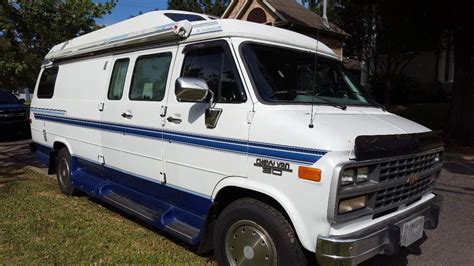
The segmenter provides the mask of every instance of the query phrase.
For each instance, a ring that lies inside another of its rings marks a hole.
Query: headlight
[[[367,206],[368,198],[367,194],[363,196],[360,196],[352,198],[341,200],[339,203],[338,214],[342,214],[361,209]]]
[[[367,167],[361,167],[357,169],[357,176],[356,180],[357,182],[361,182],[365,181],[369,179],[369,168]]]
[[[355,169],[347,169],[343,171],[341,178],[341,184],[344,185],[350,184],[354,182],[355,180]]]
[[[341,185],[346,185],[354,183],[358,183],[366,181],[369,179],[369,167],[365,166],[365,167],[354,168],[350,168],[346,169],[342,172],[341,179]]]

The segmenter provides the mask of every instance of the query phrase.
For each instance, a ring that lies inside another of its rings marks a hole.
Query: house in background
[[[335,25],[326,21],[317,14],[307,9],[302,5],[293,0],[232,0],[222,16],[222,18],[237,19],[255,22],[274,26],[291,30],[311,37],[319,40],[330,47],[342,60],[343,57],[343,45],[344,41],[349,35]]]

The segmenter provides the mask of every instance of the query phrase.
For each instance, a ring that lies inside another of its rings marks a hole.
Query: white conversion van
[[[196,247],[198,253],[214,250],[217,261],[223,265],[299,265],[315,257],[320,264],[357,264],[378,254],[396,254],[401,246],[409,246],[422,237],[424,229],[435,229],[438,223],[440,197],[431,192],[442,167],[443,147],[438,134],[416,123],[387,112],[372,100],[349,75],[333,52],[324,44],[298,33],[269,26],[236,20],[216,20],[200,14],[174,11],[154,11],[107,27],[57,45],[46,55],[31,104],[32,149],[57,177],[60,190],[68,196],[80,191],[115,206]]]

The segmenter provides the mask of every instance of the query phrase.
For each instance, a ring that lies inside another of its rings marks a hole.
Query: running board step
[[[125,211],[134,213],[138,215],[144,219],[151,222],[155,220],[160,218],[161,213],[151,209],[120,195],[113,192],[110,192],[103,196],[106,200],[119,207],[125,210]]]
[[[194,240],[198,237],[200,230],[185,223],[181,221],[177,220],[177,221],[171,223],[167,225],[166,224],[166,229],[178,234],[185,238],[189,241],[193,241]]]

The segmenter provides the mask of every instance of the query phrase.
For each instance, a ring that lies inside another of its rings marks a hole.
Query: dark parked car
[[[27,137],[30,135],[29,118],[29,108],[15,97],[14,95],[8,92],[4,91],[0,91],[0,138],[5,139],[12,139],[20,137]]]

